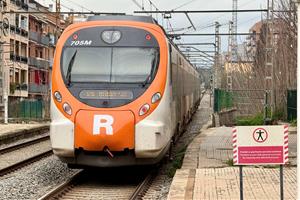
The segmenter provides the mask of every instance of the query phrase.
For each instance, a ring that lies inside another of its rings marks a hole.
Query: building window
[[[16,14],[15,17],[15,23],[16,27],[19,27],[20,26],[19,19],[19,14]]]
[[[24,70],[21,70],[21,82],[22,84],[26,84],[27,82],[27,73],[26,72],[28,71]]]
[[[14,40],[10,39],[10,54],[14,54]]]
[[[25,30],[27,29],[27,18],[25,16],[21,16],[21,28]]]
[[[19,47],[20,43],[21,42],[17,41],[15,43],[15,53],[18,57],[20,54],[19,48],[21,47]]]
[[[15,74],[15,83],[18,84],[20,83],[19,76],[19,71],[20,70],[16,69]]]

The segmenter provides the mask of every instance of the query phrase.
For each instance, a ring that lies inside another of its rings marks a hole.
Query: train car
[[[173,43],[167,37],[163,29],[151,17],[141,16],[125,16],[92,16],[85,22],[71,25],[64,31],[57,43],[52,74],[51,109],[51,122],[50,131],[51,143],[54,154],[71,166],[87,166],[108,167],[151,164],[159,162],[169,149],[174,138],[182,131],[200,102],[200,81],[198,73]]]

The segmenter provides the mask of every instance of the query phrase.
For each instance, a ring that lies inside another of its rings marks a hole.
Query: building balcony
[[[34,57],[29,57],[29,62],[27,63],[31,66],[33,66],[37,68],[42,69],[48,70],[49,68],[49,61],[43,59],[39,59]]]
[[[10,54],[10,59],[11,61],[20,62],[26,64],[28,63],[28,58],[24,56],[14,55],[16,54]]]
[[[10,96],[26,97],[28,96],[28,85],[25,83],[21,84],[17,83],[10,83],[10,89],[9,87],[10,92]]]
[[[11,24],[10,27],[11,34],[17,34],[22,36],[26,38],[28,37],[28,31],[23,28],[19,27],[15,27],[17,26]]]
[[[18,0],[11,0],[11,3],[13,3],[17,6],[23,8],[24,10],[28,10],[29,8],[28,3],[27,5],[24,1]]]
[[[41,84],[39,85],[35,83],[29,83],[29,93],[42,94],[48,94],[49,86],[44,84]]]
[[[44,36],[39,33],[35,32],[29,31],[29,39],[38,43],[48,46],[50,41],[49,37]]]
[[[52,69],[53,68],[54,60],[53,58],[49,60],[49,68]]]
[[[49,44],[53,47],[55,47],[56,43],[55,35],[50,33],[48,33],[49,39]]]

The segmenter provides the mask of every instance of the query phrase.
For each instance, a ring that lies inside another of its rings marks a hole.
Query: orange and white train
[[[198,72],[186,59],[176,46],[168,39],[163,29],[151,17],[141,16],[97,16],[91,17],[85,22],[74,24],[68,27],[63,33],[57,43],[52,75],[51,110],[51,122],[50,133],[53,152],[63,161],[72,166],[94,166],[103,167],[152,164],[159,162],[169,149],[174,139],[183,129],[200,103],[200,80]]]

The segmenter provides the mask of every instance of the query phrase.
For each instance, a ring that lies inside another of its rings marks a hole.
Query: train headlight
[[[145,104],[140,108],[139,113],[140,116],[144,115],[149,111],[150,107],[148,104]]]
[[[73,114],[72,113],[72,108],[71,107],[68,103],[64,103],[63,106],[63,108],[64,112],[68,114],[69,115]]]
[[[151,100],[152,104],[153,104],[160,100],[161,98],[161,94],[158,92],[153,95]]]
[[[107,43],[109,44],[113,44],[117,42],[121,39],[121,33],[120,31],[112,30],[106,30],[108,31],[103,31],[101,35],[102,40]]]
[[[54,97],[56,101],[61,102],[62,100],[62,96],[60,92],[56,91],[55,93],[54,91]]]

